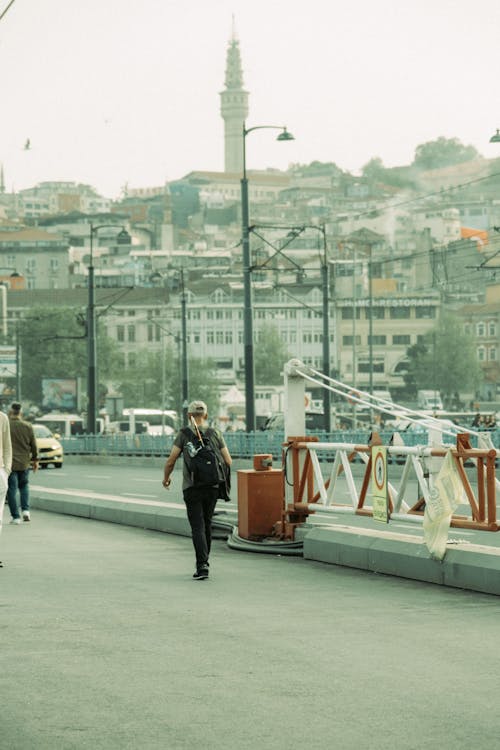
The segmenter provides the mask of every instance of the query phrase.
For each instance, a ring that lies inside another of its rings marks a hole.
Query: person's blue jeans
[[[7,500],[12,518],[20,518],[19,507],[17,501],[17,493],[19,489],[21,508],[22,511],[29,511],[29,491],[28,487],[29,481],[29,469],[17,471],[13,469],[8,478],[8,483]]]
[[[208,562],[211,546],[211,523],[218,497],[218,487],[194,487],[184,490],[183,495],[187,510],[188,519],[191,527],[193,545],[195,550],[197,570],[208,567]]]

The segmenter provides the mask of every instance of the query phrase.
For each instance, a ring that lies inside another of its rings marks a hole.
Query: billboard
[[[67,411],[75,411],[77,408],[77,379],[69,378],[42,378],[42,407],[50,410]]]
[[[0,378],[3,379],[5,378],[16,377],[17,369],[17,361],[16,346],[0,346]]]

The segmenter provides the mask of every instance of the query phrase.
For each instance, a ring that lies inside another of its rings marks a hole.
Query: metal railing
[[[136,456],[167,457],[172,447],[174,439],[173,435],[164,436],[158,435],[139,434],[135,435],[124,434],[122,435],[80,435],[67,438],[59,438],[66,455]],[[280,458],[284,439],[283,433],[261,431],[253,433],[226,433],[224,437],[232,456],[236,458],[250,459],[256,454],[263,453],[272,454],[275,459]]]
[[[82,435],[60,439],[66,455],[120,455],[166,457],[170,451],[174,440],[174,435],[165,436],[144,434],[132,435],[125,434],[121,435]],[[274,459],[281,459],[284,433],[277,431],[257,431],[252,433],[238,432],[225,432],[224,437],[233,458],[251,459],[255,454],[272,454]],[[367,444],[370,431],[366,430],[343,431],[339,430],[329,433],[318,431],[314,433],[321,443],[342,443]],[[403,432],[405,446],[423,445],[427,442],[427,432]],[[384,444],[389,445],[393,431],[382,431],[380,435]],[[495,446],[500,448],[500,429],[490,433]],[[335,455],[333,450],[322,455],[322,460],[331,461]],[[472,445],[476,444],[473,438]]]
[[[431,465],[431,458],[443,459],[450,451],[462,489],[463,502],[468,504],[468,515],[451,515],[451,526],[499,532],[500,524],[497,519],[496,492],[500,485],[495,468],[499,453],[498,448],[469,448],[469,441],[458,435],[456,447],[446,444],[431,446],[385,446],[388,455],[404,456],[404,468],[399,478],[399,487],[387,481],[390,519],[423,523],[424,506],[430,502],[438,467]],[[289,511],[304,513],[347,513],[373,516],[373,509],[365,505],[368,499],[372,470],[372,446],[368,444],[318,442],[312,438],[310,442],[304,442],[299,439],[289,443],[290,458],[288,463],[292,475],[293,503],[288,506]],[[351,470],[353,454],[359,455],[365,465],[365,472],[358,487]],[[335,452],[335,459],[327,479],[320,468],[320,455]],[[412,504],[408,497],[409,479],[412,471],[416,478],[420,495],[416,503]],[[467,464],[474,465],[476,472],[474,486],[464,469]],[[342,475],[345,483],[344,491],[336,492]]]

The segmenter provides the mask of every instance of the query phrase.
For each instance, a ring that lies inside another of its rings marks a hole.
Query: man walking
[[[192,539],[196,557],[196,570],[192,578],[202,580],[208,578],[209,557],[211,545],[211,523],[217,500],[221,496],[218,478],[211,484],[198,485],[196,477],[183,460],[183,495],[192,532]],[[191,429],[181,429],[176,436],[171,452],[165,463],[163,485],[168,490],[171,483],[170,477],[178,458],[189,444],[193,447],[199,442],[199,438],[211,448],[222,463],[227,475],[232,461],[231,456],[220,431],[206,426],[207,408],[205,402],[197,400],[190,403],[188,407],[188,418]]]
[[[9,411],[9,422],[12,445],[12,470],[8,479],[8,486],[7,499],[12,518],[10,523],[17,525],[21,523],[19,507],[17,501],[17,493],[19,489],[21,508],[23,521],[30,522],[29,497],[29,471],[31,466],[34,472],[38,469],[38,454],[36,441],[32,425],[21,418],[21,403],[13,402]]]

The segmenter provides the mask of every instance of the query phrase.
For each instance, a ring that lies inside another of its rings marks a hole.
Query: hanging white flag
[[[436,478],[425,508],[423,526],[425,543],[432,557],[442,561],[446,552],[446,546],[451,517],[456,508],[465,500],[464,488],[454,462],[450,449],[446,455],[441,468]]]

